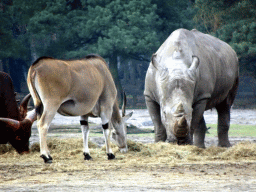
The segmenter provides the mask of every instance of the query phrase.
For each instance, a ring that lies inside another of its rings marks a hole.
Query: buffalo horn
[[[36,110],[34,109],[28,113],[25,119],[22,121],[20,121],[8,118],[0,118],[0,122],[4,122],[15,131],[16,130],[20,128],[21,122],[23,122],[25,120],[29,120],[32,124],[37,118]]]
[[[4,122],[15,131],[15,130],[19,129],[20,125],[20,122],[19,121],[8,118],[0,118],[0,122]]]
[[[126,95],[124,91],[123,92],[123,99],[122,112],[122,117],[124,117],[126,112],[125,113],[126,105]]]

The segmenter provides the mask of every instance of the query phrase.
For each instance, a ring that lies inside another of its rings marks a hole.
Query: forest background
[[[36,0],[0,0],[0,71],[4,71],[10,74],[14,82],[15,90],[21,95],[28,93],[26,78],[29,66],[38,58],[42,56],[48,56],[63,59],[70,59],[83,58],[88,54],[95,53],[100,55],[107,61],[119,91],[125,90],[128,97],[128,105],[133,108],[144,108],[145,104],[143,95],[145,74],[149,64],[151,56],[171,33],[178,28],[194,29],[213,35],[230,44],[237,53],[240,61],[240,84],[237,98],[234,107],[256,108],[256,0],[169,0],[165,1],[161,0]]]

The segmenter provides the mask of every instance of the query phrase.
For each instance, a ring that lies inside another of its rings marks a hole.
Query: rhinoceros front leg
[[[230,125],[230,106],[227,101],[227,99],[226,98],[223,102],[216,106],[216,107],[218,114],[218,146],[223,147],[230,147],[231,145],[229,141],[228,134],[229,129]]]
[[[197,147],[204,148],[205,148],[205,136],[207,129],[204,117],[202,115],[201,121],[200,119],[199,124],[197,128],[195,129],[194,134],[194,143]]]
[[[206,129],[205,121],[203,115],[206,106],[207,100],[201,100],[193,106],[193,109],[190,134],[191,136],[191,145],[193,140],[194,144],[195,145],[200,148],[205,148],[205,144],[204,144]]]
[[[153,123],[154,125],[155,138],[155,142],[166,141],[167,136],[165,127],[163,125],[161,119],[160,111],[160,107],[159,104],[147,97],[146,98],[146,105],[148,109],[150,115]]]

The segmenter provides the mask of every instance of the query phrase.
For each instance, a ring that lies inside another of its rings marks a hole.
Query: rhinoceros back
[[[238,59],[236,54],[234,50],[226,43],[210,35],[204,34],[196,30],[193,30],[190,32],[194,34],[196,47],[193,51],[193,55],[195,55],[199,58],[200,62],[199,67],[197,78],[197,82],[194,94],[194,102],[207,98],[209,99],[206,108],[206,110],[214,107],[226,98],[229,93],[233,90],[237,83],[238,79]]]
[[[195,30],[178,29],[172,33],[160,47],[156,53],[158,57],[161,61],[168,57],[172,57],[178,46],[182,49],[182,54],[181,56],[184,62],[189,66],[192,61],[192,56],[197,56],[200,62],[196,76],[196,84],[194,92],[193,104],[203,99],[208,99],[207,109],[214,107],[219,103],[224,100],[236,84],[238,77],[238,59],[234,50],[226,43],[215,37],[200,32]],[[147,72],[145,84],[145,95],[150,97],[157,102],[159,102],[158,88],[156,84],[156,69],[151,63]]]

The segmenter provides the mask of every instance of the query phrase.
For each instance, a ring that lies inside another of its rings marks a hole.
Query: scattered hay
[[[12,152],[16,150],[9,144],[0,144],[0,155],[3,154],[7,153],[8,152]]]
[[[30,152],[40,152],[40,144],[38,143],[34,143],[30,148]]]
[[[124,160],[125,156],[132,161],[133,158],[137,158],[145,163],[156,162],[160,162],[164,163],[173,162],[202,161],[227,160],[245,160],[245,158],[249,160],[256,160],[256,144],[248,142],[246,143],[240,143],[230,148],[216,147],[212,146],[208,148],[204,149],[191,145],[180,146],[180,145],[166,143],[164,142],[145,144],[138,142],[133,141],[129,139],[127,142],[129,150],[127,154],[123,154]],[[110,148],[114,149],[114,153],[118,153],[118,147],[112,143]],[[102,149],[104,152],[107,148],[103,145]]]
[[[143,146],[143,144],[139,142],[135,142],[131,140],[128,140],[127,143],[129,151],[141,152],[142,150],[145,146],[144,144]]]
[[[251,142],[245,141],[247,142],[241,142],[237,144],[223,152],[222,156],[221,154],[222,159],[229,160],[247,159],[250,160],[256,160],[256,144]]]
[[[64,139],[51,138],[47,140],[47,144],[50,151],[52,152],[56,152],[60,153],[61,152],[65,152],[83,148],[83,139],[72,138]],[[40,152],[40,147],[39,143],[35,143],[30,147],[31,152]],[[89,148],[97,148],[98,146],[94,143],[90,141],[88,143]]]
[[[182,146],[163,142],[145,144],[128,140],[128,153],[123,154],[119,152],[118,148],[115,144],[111,143],[111,147],[116,157],[115,163],[126,163],[127,166],[136,166],[140,165],[163,163],[171,165],[182,163],[194,162],[201,163],[212,161],[237,161],[256,160],[256,143],[244,142],[240,143],[229,148],[211,147],[204,149],[189,145]],[[83,162],[83,140],[75,138],[61,139],[53,138],[55,139],[48,139],[48,145],[52,155],[55,160],[61,162],[74,164],[74,161],[79,161]],[[36,143],[31,146],[31,153],[21,157],[17,153],[11,152],[15,150],[9,145],[0,145],[0,155],[5,159],[9,159],[13,158],[14,160],[21,159],[25,162],[28,158],[31,159],[36,158],[39,162],[41,159],[37,157],[40,150],[39,144]],[[102,161],[106,160],[106,147],[99,148],[96,144],[89,142],[90,151],[94,161]]]

